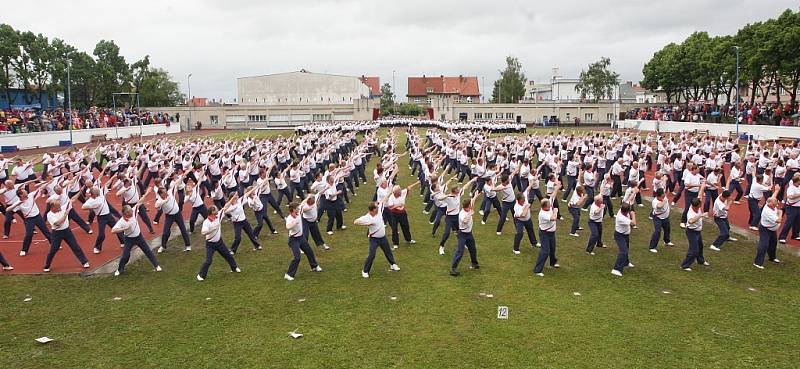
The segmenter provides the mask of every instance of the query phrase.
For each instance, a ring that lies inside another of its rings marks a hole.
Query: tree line
[[[739,84],[740,90],[748,86],[752,92],[749,97],[750,106],[756,102],[756,93],[760,94],[761,103],[766,103],[770,94],[774,94],[780,104],[780,88],[787,92],[792,105],[796,104],[798,87],[800,83],[800,13],[787,9],[777,18],[745,25],[736,34],[710,37],[707,32],[695,32],[680,44],[670,43],[654,54],[644,67],[641,85],[646,89],[664,91],[668,103],[687,103],[691,100],[709,100],[718,101],[721,96],[725,96],[726,106],[736,99],[736,48],[740,52]]]
[[[7,24],[0,24],[0,93],[10,102],[15,101],[20,93],[25,104],[42,103],[42,91],[51,97],[63,92],[65,106],[67,93],[67,63],[70,63],[70,84],[72,107],[79,109],[95,106],[108,107],[112,106],[112,94],[121,92],[140,93],[140,106],[173,106],[182,102],[184,98],[177,84],[165,70],[151,66],[148,54],[130,65],[120,53],[119,46],[112,40],[100,40],[96,45],[91,55],[72,46],[58,38],[49,39],[43,35],[27,31],[16,30]],[[117,106],[125,104],[134,105],[135,99],[123,97],[117,100]]]

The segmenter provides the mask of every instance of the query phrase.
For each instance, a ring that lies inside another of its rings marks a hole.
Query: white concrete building
[[[351,104],[360,99],[369,99],[372,94],[370,87],[364,81],[364,77],[314,73],[305,70],[301,71],[248,77],[242,77],[237,79],[239,105],[264,105],[268,106],[285,105],[316,105],[339,104]]]

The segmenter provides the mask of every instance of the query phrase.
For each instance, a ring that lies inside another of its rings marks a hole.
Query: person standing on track
[[[69,214],[72,209],[72,203],[77,196],[69,199],[67,203],[62,206],[61,199],[56,199],[51,202],[51,210],[47,214],[47,219],[52,229],[51,237],[52,237],[50,248],[43,269],[45,273],[49,272],[52,260],[56,253],[59,251],[62,240],[66,242],[69,248],[85,269],[90,267],[88,260],[78,244],[76,239],[70,228]]]
[[[217,252],[228,262],[231,272],[240,273],[241,271],[236,262],[231,251],[226,246],[224,242],[221,238],[221,218],[219,214],[225,214],[230,202],[219,211],[213,204],[208,212],[208,215],[203,222],[201,232],[206,241],[206,257],[196,277],[197,281],[202,281],[207,278],[208,270],[213,260],[214,253]]]

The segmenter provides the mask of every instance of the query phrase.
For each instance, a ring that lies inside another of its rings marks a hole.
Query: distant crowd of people
[[[179,121],[179,114],[171,115],[164,112],[152,112],[147,110],[127,109],[117,109],[92,107],[86,110],[68,109],[42,110],[30,109],[23,110],[11,109],[0,110],[0,132],[9,133],[20,133],[62,130],[69,130],[71,122],[72,129],[102,128],[109,127],[175,123]]]
[[[656,120],[667,121],[715,123],[733,122],[737,113],[736,107],[730,104],[720,105],[704,103],[692,103],[687,105],[679,104],[664,105],[634,108],[626,112],[626,119]],[[739,105],[738,110],[739,121],[743,124],[761,124],[787,126],[797,126],[799,122],[797,115],[800,110],[800,104],[783,103],[779,104],[775,102],[749,104],[751,103],[747,102]]]

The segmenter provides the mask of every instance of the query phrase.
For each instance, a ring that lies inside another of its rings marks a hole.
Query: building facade
[[[262,105],[266,106],[285,105],[314,105],[337,104],[353,104],[355,100],[370,98],[374,93],[368,84],[380,85],[377,77],[362,77],[315,73],[304,70],[301,71],[248,77],[237,78],[238,101],[239,105]]]
[[[437,104],[480,103],[480,91],[477,77],[471,76],[467,76],[447,77],[442,75],[437,77],[431,77],[423,75],[422,77],[408,77],[408,86],[407,101],[410,103],[429,106]]]

